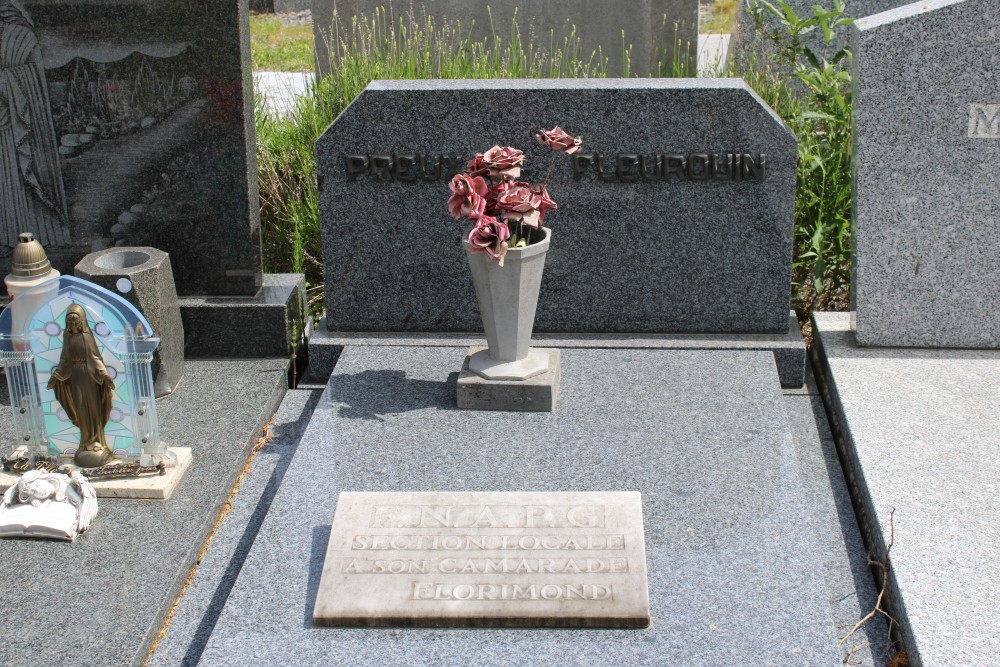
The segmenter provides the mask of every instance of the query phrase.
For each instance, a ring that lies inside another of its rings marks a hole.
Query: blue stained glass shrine
[[[108,372],[115,384],[111,416],[105,430],[107,441],[117,459],[126,462],[141,461],[143,465],[156,465],[170,455],[160,441],[151,370],[152,355],[159,342],[146,319],[134,306],[116,294],[87,281],[71,276],[61,276],[38,285],[20,294],[0,315],[0,364],[6,367],[15,423],[14,441],[7,458],[22,456],[59,459],[59,463],[70,462],[79,444],[80,435],[47,385],[54,368],[58,365],[63,343],[63,329],[67,310],[73,303],[82,306]]]

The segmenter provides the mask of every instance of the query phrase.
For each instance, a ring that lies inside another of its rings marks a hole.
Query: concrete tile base
[[[457,383],[457,404],[460,409],[481,410],[516,411],[551,412],[555,410],[559,395],[560,373],[560,350],[552,348],[534,348],[535,351],[549,354],[549,370],[524,380],[488,380],[471,371],[469,367],[471,356],[487,348],[480,346],[469,347],[469,352],[464,361]]]
[[[101,479],[90,480],[99,498],[119,498],[165,500],[169,499],[177,487],[192,461],[191,447],[169,447],[168,451],[173,452],[177,459],[177,465],[167,468],[164,475],[145,475],[140,477],[99,480]],[[0,494],[18,481],[19,476],[0,471]]]
[[[534,344],[561,348],[630,349],[660,349],[770,351],[773,355],[782,388],[799,388],[803,386],[806,362],[806,349],[794,311],[789,311],[788,333],[776,334],[596,334],[592,335],[535,333],[531,337]],[[309,364],[305,379],[307,383],[326,384],[345,346],[389,346],[464,347],[483,344],[484,336],[480,333],[455,334],[433,333],[364,333],[329,331],[325,317],[309,338]]]
[[[894,540],[890,553],[889,610],[901,625],[904,647],[912,665],[974,665],[983,663],[983,656],[1000,655],[1000,616],[996,613],[1000,524],[997,484],[1000,479],[1000,351],[860,347],[855,344],[848,313],[814,313],[813,361],[868,550],[882,559],[890,536],[890,513]]]

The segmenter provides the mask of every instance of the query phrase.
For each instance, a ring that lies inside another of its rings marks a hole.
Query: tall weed
[[[323,273],[316,177],[315,141],[344,108],[374,79],[604,77],[606,72],[606,59],[599,51],[583,55],[575,27],[568,23],[561,34],[551,33],[545,49],[529,38],[523,38],[514,20],[507,35],[496,32],[478,42],[469,38],[460,21],[436,24],[429,17],[418,22],[411,13],[392,21],[383,7],[371,17],[356,19],[345,26],[334,16],[337,42],[330,50],[336,57],[330,74],[311,86],[286,118],[257,104],[256,121],[264,264],[267,272],[304,272],[310,288],[310,305],[317,310],[322,300]]]
[[[816,309],[845,310],[849,304],[851,245],[852,82],[849,70],[850,54],[846,47],[830,55],[831,45],[837,43],[837,33],[853,22],[845,13],[843,0],[836,0],[832,11],[814,4],[811,16],[798,16],[789,5],[781,0],[745,0],[758,32],[762,31],[767,14],[781,27],[765,35],[776,46],[771,62],[750,64],[740,72],[752,87],[784,118],[798,138],[798,158],[793,271],[793,300],[801,319]],[[822,47],[815,51],[809,44],[818,44]]]

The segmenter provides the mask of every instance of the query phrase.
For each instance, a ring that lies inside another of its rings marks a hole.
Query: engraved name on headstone
[[[646,627],[650,620],[640,493],[636,492],[567,493],[373,493],[345,492],[340,494],[313,617],[318,626],[378,626],[401,625],[504,627]]]
[[[969,132],[968,136],[971,138],[1000,139],[1000,103],[993,104],[983,103],[972,103],[970,107]]]

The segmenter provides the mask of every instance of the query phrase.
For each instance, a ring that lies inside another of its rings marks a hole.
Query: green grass
[[[732,29],[732,24],[735,16],[737,0],[716,0],[711,7],[711,15],[709,19],[698,28],[701,33],[724,34],[729,34]]]
[[[543,47],[524,39],[513,25],[508,32],[473,42],[459,22],[436,25],[430,19],[418,24],[412,20],[389,21],[383,10],[368,20],[363,19],[341,27],[341,40],[333,52],[342,54],[329,74],[299,99],[290,117],[276,117],[258,103],[256,117],[264,269],[269,272],[290,272],[305,273],[310,292],[310,304],[314,311],[321,307],[323,278],[314,142],[341,111],[374,79],[590,77],[605,75],[605,60],[600,53],[582,55],[574,28],[568,25],[560,34],[552,34]]]
[[[313,71],[314,65],[312,26],[308,25],[296,26],[286,26],[276,19],[265,14],[251,14],[250,20],[252,69],[260,71],[277,71],[300,72]]]
[[[759,31],[768,17],[782,28],[769,34],[776,48],[771,62],[746,64],[739,73],[789,125],[798,139],[798,151],[793,268],[793,305],[804,323],[813,310],[845,310],[849,308],[851,252],[852,159],[852,83],[849,70],[850,54],[846,49],[830,54],[830,49],[838,34],[853,22],[845,13],[842,0],[836,0],[833,11],[814,4],[809,15],[796,16],[787,5],[752,0],[749,9]],[[809,41],[812,34],[824,36],[821,40]],[[818,53],[808,45],[818,43]]]

